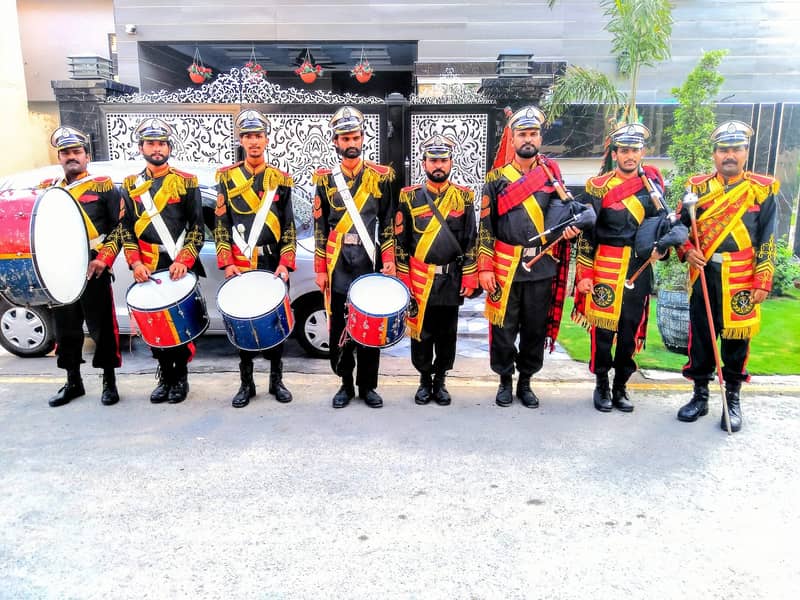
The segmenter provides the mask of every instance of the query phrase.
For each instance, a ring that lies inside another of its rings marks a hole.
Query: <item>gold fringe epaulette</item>
[[[139,176],[134,174],[135,175],[129,175],[124,178],[123,183],[124,187],[128,190],[135,190],[136,182]]]
[[[614,177],[614,171],[606,173],[599,176],[588,179],[585,186],[585,191],[589,194],[601,198],[611,189],[609,183]]]
[[[293,187],[294,183],[292,178],[289,174],[271,166],[268,166],[264,175],[264,185],[265,189],[273,189],[278,186]]]
[[[392,167],[364,160],[365,166],[372,170],[380,176],[380,181],[390,181],[388,182],[394,181],[396,175],[394,170]]]
[[[110,191],[113,187],[113,182],[110,177],[106,176],[98,176],[93,178],[93,189],[97,192],[105,192]]]
[[[39,189],[45,189],[51,187],[56,183],[57,179],[56,178],[52,178],[50,179],[46,179],[40,182],[37,187]]]
[[[229,176],[229,171],[242,165],[244,161],[240,161],[231,165],[224,166],[219,168],[216,172],[215,179],[217,183],[227,183]]]
[[[321,185],[326,186],[328,179],[332,172],[330,169],[324,168],[319,168],[313,173],[312,178],[312,182],[317,186]]]
[[[763,175],[750,172],[745,172],[744,177],[745,179],[754,183],[755,185],[754,190],[756,199],[759,204],[764,202],[768,196],[778,194],[780,187],[780,182],[776,179],[767,175]]]
[[[170,167],[170,173],[174,174],[181,178],[184,182],[184,187],[198,187],[198,181],[196,176],[186,172],[177,169],[173,167]],[[185,193],[185,190],[181,193]]]
[[[709,174],[701,174],[690,177],[687,181],[687,185],[691,190],[694,193],[698,195],[703,195],[708,192],[709,181],[714,178],[714,173]]]
[[[490,183],[499,179],[503,177],[502,168],[495,168],[488,172],[485,177],[485,182]]]

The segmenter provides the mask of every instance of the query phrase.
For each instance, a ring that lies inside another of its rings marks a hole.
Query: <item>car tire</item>
[[[295,335],[301,345],[309,356],[324,358],[329,357],[329,343],[327,315],[325,311],[322,294],[309,294],[297,300],[293,307],[295,315]]]
[[[39,357],[44,356],[51,352],[55,346],[55,333],[52,312],[47,306],[19,306],[0,300],[0,345],[9,352],[19,357]]]

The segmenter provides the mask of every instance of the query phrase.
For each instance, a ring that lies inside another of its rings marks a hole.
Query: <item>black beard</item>
[[[154,166],[161,166],[167,162],[169,158],[169,156],[162,157],[157,159],[152,157],[153,156],[144,155],[146,162]]]
[[[535,157],[538,153],[538,149],[534,146],[523,146],[522,148],[515,150],[516,154],[521,158],[526,159]]]
[[[362,151],[360,148],[354,147],[349,147],[343,150],[337,148],[337,153],[341,156],[351,159],[353,158],[357,158],[361,155]]]
[[[440,170],[435,171],[431,172],[426,171],[426,175],[429,180],[435,183],[441,183],[447,180],[450,174]]]

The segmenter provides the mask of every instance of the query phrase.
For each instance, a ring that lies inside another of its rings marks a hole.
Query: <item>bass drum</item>
[[[50,188],[42,192],[20,192],[10,191],[0,193],[0,292],[10,301],[19,305],[56,305],[71,304],[79,299],[87,283],[86,274],[90,256],[88,234],[81,210],[70,194],[62,188]]]

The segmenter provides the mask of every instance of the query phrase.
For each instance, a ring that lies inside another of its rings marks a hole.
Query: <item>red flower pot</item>
[[[311,72],[300,73],[299,75],[302,81],[307,84],[311,84],[315,81],[317,77],[317,73]]]
[[[363,84],[364,83],[368,82],[371,78],[373,73],[369,72],[370,73],[364,72],[360,72],[355,75],[355,76],[358,82]]]
[[[192,82],[196,84],[200,84],[204,82],[205,78],[203,74],[199,73],[189,72],[189,76]]]

